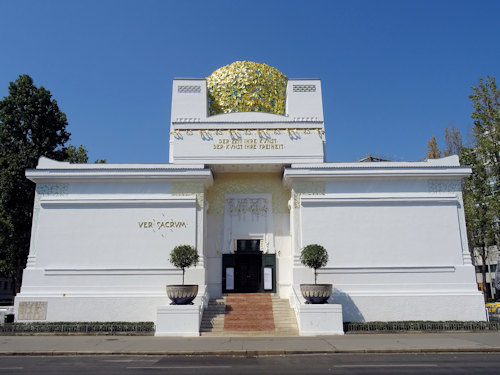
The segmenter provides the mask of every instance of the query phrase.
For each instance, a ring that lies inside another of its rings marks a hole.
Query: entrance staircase
[[[298,329],[294,311],[290,308],[288,300],[282,299],[275,295],[262,293],[233,293],[216,300],[210,300],[208,306],[204,311],[201,324],[200,331],[202,336],[256,336],[285,337],[298,336]]]

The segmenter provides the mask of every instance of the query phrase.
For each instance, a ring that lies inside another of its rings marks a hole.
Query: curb
[[[0,351],[0,357],[7,356],[126,356],[124,355],[133,356],[238,356],[242,357],[251,356],[271,356],[294,355],[349,354],[401,354],[424,353],[500,353],[500,347],[493,347],[491,348],[447,348],[431,349],[427,348],[423,349],[358,349],[344,350],[340,349],[330,350],[311,351],[299,350],[235,350],[213,351]]]

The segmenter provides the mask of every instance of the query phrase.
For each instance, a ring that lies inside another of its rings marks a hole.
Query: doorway
[[[223,254],[222,281],[222,293],[246,293],[275,292],[276,265],[275,254],[263,254],[260,250],[261,240],[250,239],[252,240],[237,240],[234,254]]]

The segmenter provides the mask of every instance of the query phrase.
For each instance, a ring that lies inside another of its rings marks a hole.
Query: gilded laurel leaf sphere
[[[220,68],[213,72],[207,79],[209,115],[214,115],[223,113],[242,112],[263,112],[283,115],[285,112],[287,77],[277,69],[262,63],[258,63],[246,61],[238,61]]]

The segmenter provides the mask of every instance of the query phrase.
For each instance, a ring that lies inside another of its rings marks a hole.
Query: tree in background
[[[491,186],[492,194],[491,201],[492,209],[496,214],[496,245],[499,241],[498,223],[500,208],[500,106],[499,102],[500,96],[500,91],[497,86],[494,77],[487,77],[487,80],[479,79],[479,85],[473,88],[474,93],[470,96],[475,110],[472,115],[474,122],[473,131],[477,142],[476,148],[487,170],[488,182]]]
[[[88,152],[86,148],[82,145],[77,148],[73,145],[69,145],[66,149],[66,156],[65,161],[76,164],[83,164],[88,163]],[[106,159],[99,159],[94,161],[94,164],[101,164],[106,163]]]
[[[434,159],[442,157],[440,156],[460,155],[462,147],[462,137],[458,128],[457,130],[453,124],[454,123],[450,123],[450,127],[446,127],[444,130],[445,134],[445,138],[446,148],[442,151],[439,149],[438,144],[434,136],[433,135],[428,142],[427,159]]]
[[[500,110],[499,99],[500,93],[493,77],[489,77],[485,80],[479,78],[479,85],[473,88],[473,94],[469,96],[473,103],[474,111],[471,116],[474,120],[473,128],[476,144],[471,148],[462,148],[461,163],[472,167],[472,175],[465,181],[463,190],[464,198],[464,205],[470,250],[473,256],[479,256],[482,262],[483,290],[486,301],[490,296],[489,285],[486,281],[486,273],[487,261],[492,249],[499,248],[500,236],[499,216],[500,210],[499,198],[500,186]]]
[[[460,156],[461,164],[471,166],[472,170],[471,176],[465,180],[463,188],[464,208],[466,217],[467,229],[470,251],[474,259],[481,259],[481,270],[483,281],[483,290],[486,301],[491,295],[489,283],[485,283],[488,263],[492,249],[498,249],[500,241],[500,137],[500,107],[499,102],[500,92],[493,77],[487,77],[487,79],[480,78],[478,87],[472,87],[474,93],[470,95],[474,110],[471,116],[474,121],[473,131],[474,135],[474,143],[469,147],[463,147],[460,132],[451,124],[445,130],[446,147],[444,151],[439,150],[435,137],[433,135],[428,143],[427,159],[440,157],[441,153],[445,156],[456,154]]]
[[[85,147],[81,145],[77,148],[73,145],[69,145],[66,149],[66,156],[65,161],[67,161],[71,163],[75,163],[84,164],[88,162],[88,158],[87,151]]]
[[[67,121],[66,115],[62,112],[48,90],[42,87],[36,87],[31,77],[27,75],[21,75],[15,82],[11,82],[9,86],[9,95],[0,102],[0,217],[3,222],[3,226],[0,253],[0,272],[8,277],[12,277],[15,290],[18,290],[29,249],[32,209],[34,194],[34,184],[27,180],[24,175],[27,168],[35,168],[41,155],[57,160],[64,160],[66,153],[63,145],[69,140],[70,134],[66,131]]]
[[[487,266],[491,251],[499,246],[500,231],[499,222],[500,161],[499,157],[500,149],[500,141],[499,137],[500,123],[499,91],[493,77],[489,77],[485,80],[480,78],[478,87],[472,87],[473,93],[470,97],[474,110],[471,116],[474,120],[473,128],[475,141],[473,146],[469,148],[463,148],[460,157],[462,164],[471,166],[472,170],[471,176],[465,180],[463,188],[465,217],[467,224],[467,234],[469,241],[469,249],[474,259],[481,258],[481,272],[483,280],[483,290],[485,301],[491,296],[490,285],[486,281]]]
[[[491,193],[491,187],[488,181],[488,177],[486,168],[475,148],[462,148],[461,163],[472,167],[472,174],[464,181],[463,190],[463,194],[464,208],[466,220],[469,250],[474,260],[478,257],[481,259],[481,271],[483,283],[483,290],[485,301],[491,296],[491,291],[488,283],[485,282],[486,278],[488,259],[494,243],[493,213],[490,207]]]
[[[450,128],[448,127],[445,128],[445,136],[446,148],[443,153],[444,156],[456,155],[460,156],[463,145],[462,147],[462,137],[459,130],[454,127],[453,123],[450,123]]]
[[[437,142],[434,136],[432,136],[430,140],[428,142],[427,159],[436,159],[441,157],[441,152],[438,147]]]
[[[85,148],[81,145],[78,149],[74,146],[64,147],[71,134],[65,130],[68,124],[66,116],[59,108],[49,91],[42,87],[36,87],[29,75],[21,75],[16,81],[9,84],[9,95],[0,101],[0,274],[12,278],[14,292],[18,292],[29,251],[33,205],[35,190],[34,184],[25,178],[25,170],[35,168],[41,155],[57,160],[69,160],[73,162],[86,162],[88,158]]]

